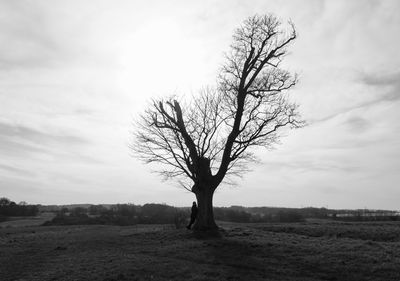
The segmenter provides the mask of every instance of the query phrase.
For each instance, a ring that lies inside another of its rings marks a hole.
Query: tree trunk
[[[195,192],[197,200],[198,208],[198,212],[196,220],[193,229],[196,230],[214,230],[219,229],[215,222],[214,218],[213,209],[213,203],[212,203],[214,191],[215,189],[208,187],[202,186],[204,187],[200,188]]]

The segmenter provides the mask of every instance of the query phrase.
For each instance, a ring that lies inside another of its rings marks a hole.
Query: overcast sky
[[[151,98],[173,94],[190,95],[207,85],[215,85],[216,75],[231,41],[232,32],[245,18],[254,14],[274,13],[284,21],[291,19],[295,23],[299,36],[290,49],[291,54],[285,58],[285,66],[300,74],[300,83],[291,91],[292,99],[299,103],[301,113],[308,123],[306,128],[290,131],[274,151],[258,150],[263,163],[253,166],[236,187],[220,186],[213,202],[218,206],[242,205],[247,206],[265,206],[400,209],[400,33],[400,1],[321,1],[317,0],[291,1],[165,1],[161,0],[131,1],[62,1],[54,0],[18,1],[0,0],[0,195],[16,201],[45,204],[88,203],[130,203],[140,204],[155,202],[181,206],[189,206],[195,196],[177,187],[174,182],[162,182],[160,177],[150,171],[156,167],[142,164],[131,155],[128,146],[133,129],[132,121],[145,107]]]

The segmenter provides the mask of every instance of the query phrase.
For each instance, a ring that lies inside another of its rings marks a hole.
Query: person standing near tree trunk
[[[191,229],[191,227],[195,221],[197,217],[198,210],[196,202],[193,202],[191,210],[191,217],[189,225],[188,224],[187,229]]]

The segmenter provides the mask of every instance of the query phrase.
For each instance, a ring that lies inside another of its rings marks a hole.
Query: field
[[[174,280],[400,280],[400,222],[390,222],[348,223],[317,220],[303,223],[248,224],[219,223],[223,229],[220,236],[208,237],[168,225],[106,226],[99,225],[83,226],[9,226],[0,228],[0,280]]]

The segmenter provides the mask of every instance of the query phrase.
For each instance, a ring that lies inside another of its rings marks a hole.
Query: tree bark
[[[194,230],[202,230],[200,231],[209,230],[215,230],[219,229],[214,220],[213,207],[213,195],[215,189],[208,186],[201,186],[195,192],[197,200],[198,208],[198,212],[197,217],[195,223],[193,227]]]

